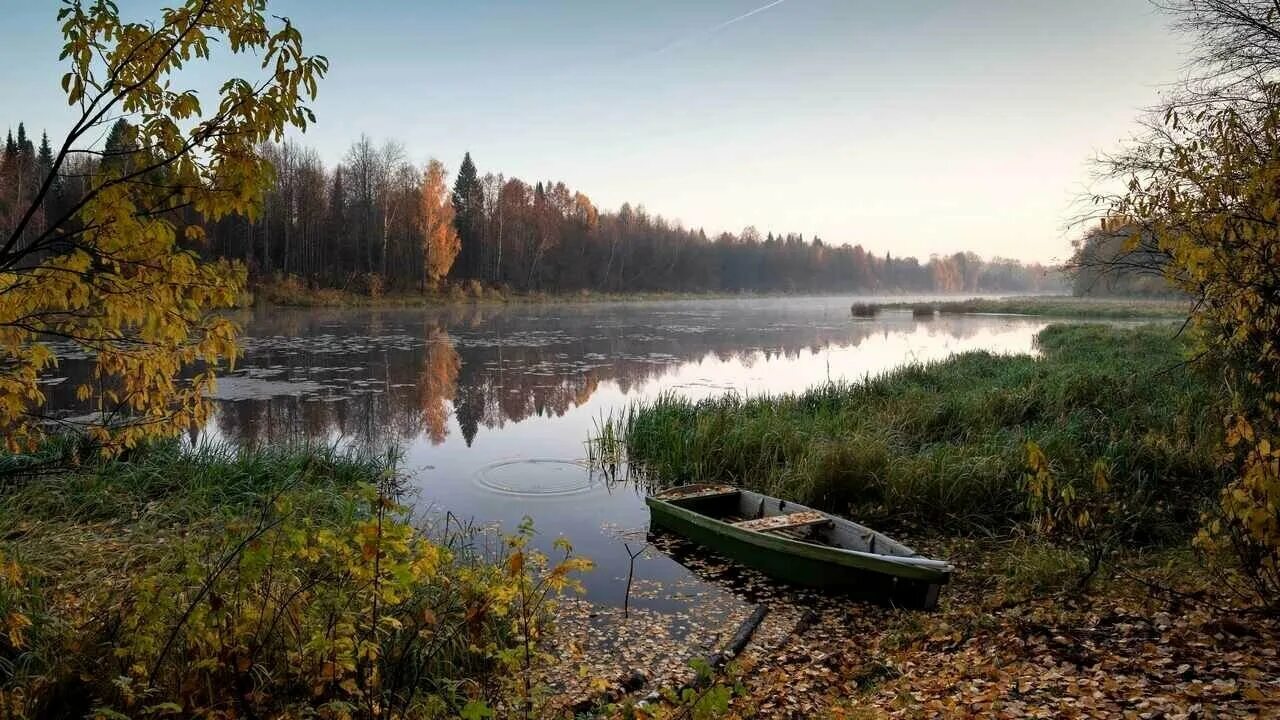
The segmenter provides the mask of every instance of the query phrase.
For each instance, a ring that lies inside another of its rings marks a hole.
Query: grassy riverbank
[[[900,534],[928,556],[949,558],[957,572],[935,614],[859,606],[834,598],[789,591],[768,602],[772,612],[726,682],[736,688],[728,706],[741,717],[783,718],[1058,717],[1259,717],[1280,711],[1279,660],[1271,647],[1280,637],[1280,624],[1242,595],[1231,558],[1194,551],[1188,540],[1223,484],[1218,458],[1221,412],[1212,368],[1185,365],[1190,345],[1167,324],[1125,328],[1096,325],[1052,325],[1039,335],[1040,358],[971,352],[932,364],[905,368],[859,384],[819,388],[795,395],[689,401],[667,395],[602,425],[593,452],[630,460],[632,470],[651,483],[729,482],[836,511]],[[1043,450],[1055,485],[1046,503],[1064,502],[1071,486],[1070,511],[1056,528],[1046,527],[1027,490],[1029,442]],[[1094,567],[1090,548],[1100,546],[1106,562]],[[1082,522],[1082,508],[1097,514]]]
[[[1036,441],[1050,459],[1055,473],[1065,477],[1090,477],[1097,462],[1105,463],[1113,480],[1143,512],[1131,529],[1148,537],[1184,533],[1215,484],[1218,427],[1211,377],[1202,369],[1182,365],[1189,350],[1166,325],[1127,329],[1085,325],[1049,327],[1039,335],[1040,358],[969,352],[938,363],[907,367],[863,383],[820,387],[800,394],[775,397],[725,397],[693,402],[669,395],[605,424],[601,434],[622,444],[634,470],[665,483],[728,482],[873,521],[906,521],[952,531],[1000,530],[1027,518],[1026,498],[1019,485],[1027,470],[1027,441]]]
[[[47,717],[202,715],[256,717],[337,712],[344,708],[358,716],[453,717],[469,704],[495,706],[522,693],[518,637],[538,637],[542,610],[517,598],[539,581],[536,561],[513,571],[512,563],[471,553],[468,534],[426,537],[396,504],[397,486],[389,459],[345,455],[321,448],[245,452],[213,447],[190,451],[164,443],[109,462],[83,457],[77,466],[48,471],[8,456],[0,487],[0,667],[0,717]],[[517,539],[511,554],[523,552]]]
[[[584,290],[569,292],[519,292],[473,281],[425,291],[373,291],[356,283],[347,288],[312,287],[297,277],[281,276],[269,279],[257,278],[240,301],[241,306],[260,304],[289,307],[419,307],[466,304],[532,304],[587,303],[765,298],[813,297],[807,293],[643,292],[599,292]],[[938,312],[963,313],[1011,313],[1096,318],[1167,318],[1185,316],[1186,305],[1168,301],[1075,298],[1068,296],[1028,296],[999,300],[961,299],[928,303],[854,303],[854,316],[873,316],[882,310],[915,310],[932,315]]]
[[[873,317],[881,311],[908,310],[919,316],[929,316],[936,313],[949,314],[1009,314],[1041,316],[1068,319],[1180,319],[1188,316],[1190,309],[1189,301],[1169,299],[1076,297],[1055,295],[1051,296],[1024,296],[994,299],[968,299],[930,303],[892,303],[878,304],[856,303],[850,308],[853,317]]]

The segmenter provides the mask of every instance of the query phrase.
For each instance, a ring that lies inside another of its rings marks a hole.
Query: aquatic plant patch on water
[[[851,306],[851,315],[856,318],[874,316],[882,310],[907,310],[917,317],[930,317],[935,311],[944,314],[999,314],[1024,315],[1065,318],[1127,320],[1136,319],[1182,319],[1189,315],[1191,308],[1189,301],[1174,299],[1119,298],[1059,296],[1022,296],[1003,298],[978,298],[927,303],[856,303]]]
[[[1037,336],[1041,357],[968,352],[937,363],[909,366],[860,383],[824,385],[800,394],[756,397],[730,395],[694,402],[669,394],[606,421],[596,435],[597,455],[616,457],[622,449],[634,473],[659,486],[701,482],[734,484],[868,521],[923,523],[936,529],[994,532],[1029,517],[1022,484],[1027,471],[1027,442],[1033,441],[1044,450],[1058,478],[1091,478],[1096,464],[1103,461],[1133,514],[1128,534],[1136,542],[1184,539],[1207,496],[1217,487],[1215,447],[1220,433],[1210,370],[1186,363],[1190,344],[1167,325],[1126,329],[1097,325],[1061,325],[1048,327]]]

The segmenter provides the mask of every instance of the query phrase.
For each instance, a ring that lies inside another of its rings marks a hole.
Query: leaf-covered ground
[[[1165,718],[1280,716],[1280,663],[1275,655],[1280,632],[1274,621],[1248,621],[1199,609],[1165,607],[1139,599],[1110,597],[1084,600],[1043,599],[1003,611],[978,608],[949,610],[930,618],[907,620],[828,608],[819,612],[818,622],[777,649],[764,653],[753,647],[743,658],[741,670],[749,693],[734,703],[741,717],[798,718],[820,716],[840,717]]]
[[[776,588],[748,578],[747,593],[771,609],[726,681],[740,687],[730,706],[730,716],[744,718],[1217,718],[1280,717],[1280,619],[1237,606],[1214,588],[1211,577],[1182,566],[1174,570],[1151,562],[1098,579],[1091,590],[1015,591],[1007,571],[1008,550],[972,543],[947,549],[961,567],[938,612],[926,613],[859,604],[808,592]],[[678,686],[691,680],[691,673],[672,672],[632,693],[633,700],[652,693],[654,685]],[[682,710],[659,703],[639,707],[637,717],[681,717]]]

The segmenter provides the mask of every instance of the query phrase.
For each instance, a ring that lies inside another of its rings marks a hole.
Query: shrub
[[[572,585],[573,574],[587,565],[568,552],[555,564],[523,547],[526,533],[512,540],[507,557],[484,558],[459,550],[472,543],[435,541],[416,529],[397,500],[398,484],[388,459],[345,457],[328,450],[241,452],[216,447],[188,453],[174,444],[147,449],[131,460],[99,464],[9,487],[0,497],[0,518],[25,531],[0,540],[0,617],[6,631],[0,641],[0,713],[8,717],[219,715],[274,717],[285,715],[451,717],[467,707],[514,702],[534,694],[526,678],[546,621],[546,601]]]
[[[362,292],[369,297],[376,299],[382,297],[385,292],[386,286],[384,278],[379,274],[375,272],[368,272],[361,277]]]

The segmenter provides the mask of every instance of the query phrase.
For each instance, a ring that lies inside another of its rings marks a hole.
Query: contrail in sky
[[[706,32],[706,34],[712,34],[743,20],[781,4],[787,0],[775,0],[769,3],[717,25]]]
[[[702,31],[674,41],[654,51],[651,55],[659,55],[698,39],[712,35],[748,18],[768,10],[787,1],[785,0],[774,0],[768,3]]]

